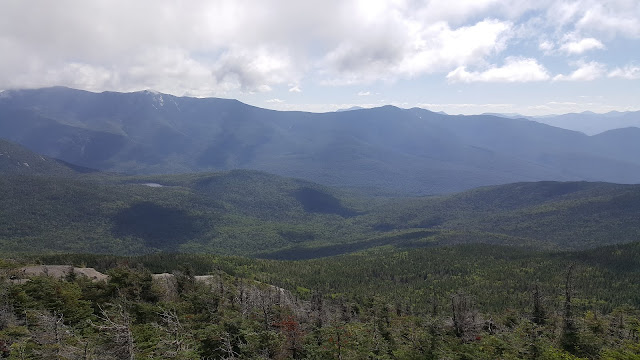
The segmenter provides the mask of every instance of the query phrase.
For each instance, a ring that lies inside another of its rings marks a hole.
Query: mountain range
[[[606,113],[596,113],[589,111],[585,111],[580,113],[571,113],[556,115],[528,116],[516,113],[485,113],[482,115],[490,115],[513,119],[525,119],[565,129],[578,131],[588,135],[596,135],[607,131],[628,128],[640,128],[640,111],[613,111]]]
[[[233,100],[180,98],[152,92],[95,94],[64,88],[0,92],[0,250],[0,286],[4,292],[0,352],[5,356],[52,358],[67,354],[82,356],[166,358],[170,353],[187,358],[416,358],[462,358],[629,359],[638,354],[637,337],[640,273],[640,185],[577,179],[638,183],[640,128],[616,129],[592,136],[527,120],[490,116],[451,116],[426,110],[386,107],[319,114],[263,110]],[[101,269],[103,280],[86,278],[88,265]],[[127,356],[116,332],[127,333]],[[72,269],[57,279],[55,269]]]
[[[579,131],[589,135],[594,135],[611,130],[636,127],[634,128],[640,128],[640,111],[632,111],[622,112],[614,111],[602,114],[599,114],[587,111],[587,112],[547,116],[539,116],[530,119],[538,122],[558,127]]]
[[[640,128],[619,129],[592,136],[523,119],[508,119],[492,115],[452,116],[417,108],[403,109],[390,106],[328,113],[284,112],[262,109],[228,99],[179,97],[148,91],[129,93],[94,93],[59,87],[33,90],[13,90],[0,93],[0,136],[44,155],[87,168],[130,174],[156,174],[243,169],[261,170],[284,176],[300,178],[327,185],[361,189],[368,193],[414,195],[451,193],[481,186],[527,181],[553,180],[562,181],[602,181],[620,183],[640,183]]]

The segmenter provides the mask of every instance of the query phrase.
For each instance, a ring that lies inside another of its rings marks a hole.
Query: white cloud
[[[466,114],[495,113],[509,113],[515,111],[516,105],[509,103],[420,103],[415,106],[436,112],[441,111],[451,114]]]
[[[615,78],[621,78],[631,80],[640,79],[640,66],[628,65],[622,68],[616,68],[610,72],[609,71],[608,77]]]
[[[579,67],[574,71],[566,76],[561,74],[557,75],[552,79],[555,81],[591,81],[599,78],[603,76],[606,71],[606,65],[593,61],[588,63],[582,62],[575,63]]]
[[[553,114],[580,113],[586,110],[598,113],[604,113],[616,110],[631,111],[636,111],[637,106],[622,109],[616,106],[609,104],[605,104],[599,101],[591,102],[559,101],[551,101],[553,102],[548,102],[538,105],[530,105],[523,109],[521,113],[534,116],[543,116]]]
[[[273,99],[265,100],[266,103],[284,103],[284,100],[279,99],[275,98]]]
[[[212,73],[217,83],[226,84],[234,88],[239,88],[245,91],[260,91],[258,92],[270,91],[271,87],[269,85],[288,83],[297,78],[295,67],[292,60],[285,50],[280,49],[263,45],[256,48],[234,48],[228,50],[220,56],[218,61],[212,68]]]
[[[75,63],[70,63],[59,69],[51,69],[46,72],[46,80],[49,84],[54,85],[66,82],[66,85],[73,87],[78,87],[93,90],[99,90],[107,83],[113,80],[115,75],[108,69],[102,67],[98,67],[87,64]],[[73,80],[71,83],[68,82],[69,78]]]
[[[483,62],[489,56],[505,49],[512,21],[488,18],[491,13],[509,17],[523,11],[519,6],[505,5],[496,0],[468,1],[464,7],[451,7],[447,1],[433,0],[423,3],[404,1],[319,1],[292,2],[285,0],[258,2],[245,0],[191,1],[188,6],[180,6],[172,0],[142,0],[134,2],[123,0],[81,2],[62,0],[55,2],[35,0],[35,3],[11,2],[3,4],[3,20],[0,24],[0,87],[33,87],[51,85],[53,80],[65,84],[114,90],[156,88],[164,92],[217,95],[236,91],[251,92],[281,84],[298,83],[304,78],[326,83],[343,84],[395,79],[448,70],[452,67]],[[64,70],[72,64],[82,64],[85,69],[100,69],[94,79],[80,82]]]
[[[3,1],[0,32],[0,88],[33,87],[64,85],[91,90],[130,91],[151,88],[176,95],[236,97],[241,94],[283,89],[298,93],[304,87],[306,97],[315,92],[307,90],[314,84],[340,85],[391,82],[433,74],[440,76],[453,73],[468,79],[487,79],[506,82],[517,78],[505,58],[531,45],[546,54],[582,54],[597,49],[615,49],[611,41],[621,38],[640,39],[640,3],[635,0],[458,0],[453,7],[451,0],[311,0],[300,2],[285,0],[256,1],[246,0],[191,0],[188,7],[172,0],[102,0],[86,1],[64,0]],[[528,76],[541,75],[539,71],[520,76],[520,82]],[[501,67],[488,67],[490,63],[503,63]],[[467,69],[488,69],[481,72],[472,72]]]
[[[621,0],[617,1],[582,1],[582,15],[576,24],[576,28],[586,32],[592,32],[597,31],[608,34],[612,36],[618,34],[634,38],[640,38],[640,4],[636,1],[630,1]]]
[[[603,49],[606,47],[600,41],[594,38],[584,38],[578,41],[571,41],[567,42],[560,47],[560,50],[565,52],[569,54],[581,54],[587,51],[597,49]]]
[[[580,1],[554,1],[546,10],[546,18],[548,22],[557,28],[561,28],[568,24],[575,22],[576,17],[578,17],[581,11],[581,6]]]
[[[554,46],[553,42],[547,41],[546,40],[539,43],[538,47],[543,53],[548,54],[552,52],[555,46]]]
[[[538,63],[535,59],[527,58],[510,57],[505,60],[505,64],[501,67],[493,67],[481,72],[468,72],[465,67],[459,67],[447,75],[448,82],[463,82],[467,83],[472,82],[531,82],[548,80],[550,76],[544,66]]]
[[[509,19],[516,19],[524,13],[528,11],[542,7],[544,1],[500,0],[456,0],[454,7],[450,0],[432,0],[416,3],[424,5],[412,11],[416,18],[424,22],[432,22],[445,21],[451,24],[462,24],[470,18],[483,18],[499,16]]]
[[[376,34],[368,34],[367,38],[360,41],[345,41],[326,55],[321,64],[322,71],[329,79],[324,83],[333,84],[344,84],[365,83],[383,79],[392,80],[398,77],[410,77],[442,71],[453,66],[459,66],[482,63],[488,56],[501,52],[506,47],[506,43],[510,36],[511,22],[488,19],[469,26],[452,29],[448,24],[443,22],[427,25],[409,21],[393,24],[397,28],[402,28],[402,31],[390,31],[388,27],[379,26]]]
[[[621,110],[620,108],[609,104],[605,104],[598,102],[552,101],[534,105],[514,103],[424,103],[416,104],[416,106],[433,111],[443,111],[449,114],[470,114],[491,113],[514,114],[520,114],[524,116],[537,116],[553,114],[578,113],[587,110],[600,113],[604,113],[615,110]],[[631,106],[622,110],[627,111],[634,111],[638,110],[638,106]]]
[[[257,86],[257,91],[260,92],[268,92],[272,91],[272,88],[268,85],[264,84]]]
[[[367,96],[371,95],[370,91],[361,91],[356,94],[359,96]]]
[[[205,95],[218,95],[233,91],[251,92],[263,90],[278,84],[298,81],[305,66],[299,54],[291,54],[296,39],[291,39],[291,29],[277,23],[277,16],[272,16],[282,5],[273,10],[269,4],[224,0],[214,2],[195,0],[183,7],[170,0],[143,0],[132,2],[122,0],[82,2],[63,0],[54,3],[38,0],[30,4],[11,2],[3,5],[3,19],[0,23],[0,87],[34,87],[54,85],[65,85],[94,90],[117,90],[126,91],[149,88],[176,94]],[[83,69],[80,81],[70,70],[74,67]],[[298,6],[291,4],[290,9],[298,11]],[[290,21],[286,25],[297,26]]]
[[[506,42],[510,36],[509,32],[512,27],[512,23],[495,20],[484,20],[473,25],[452,29],[446,23],[437,23],[423,30],[413,40],[410,52],[407,56],[403,57],[402,62],[397,66],[399,71],[406,74],[412,74],[437,71],[452,66],[461,66],[482,63],[487,56],[501,52],[506,46]]]
[[[556,0],[554,1],[539,1],[546,9],[545,18],[550,27],[559,31],[568,30],[582,35],[591,36],[598,34],[602,36],[611,37],[619,35],[634,38],[640,38],[640,3],[634,0]]]

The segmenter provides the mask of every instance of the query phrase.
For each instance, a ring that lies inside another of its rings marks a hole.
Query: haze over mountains
[[[510,119],[489,115],[467,116],[451,116],[422,109],[400,109],[393,106],[329,113],[281,112],[253,107],[234,100],[178,97],[147,91],[132,93],[94,93],[57,87],[44,89],[6,91],[0,94],[0,136],[44,155],[89,168],[134,174],[153,174],[238,169],[251,169],[310,180],[321,184],[364,189],[370,192],[401,194],[433,194],[454,192],[480,186],[525,181],[556,180],[580,180],[631,183],[640,183],[640,129],[634,128],[613,130],[593,136],[522,119]]]
[[[640,128],[640,111],[630,111],[622,112],[616,111],[600,114],[588,111],[578,113],[571,113],[559,115],[533,116],[528,116],[517,114],[486,113],[483,115],[492,115],[514,119],[520,118],[527,119],[541,123],[570,130],[579,131],[588,135],[596,135],[607,131],[633,127]]]
[[[591,112],[574,113],[559,115],[533,117],[532,120],[546,124],[558,127],[579,131],[589,135],[593,135],[612,130],[634,127],[640,129],[640,111],[635,111],[623,112],[614,111],[604,114],[598,114]]]

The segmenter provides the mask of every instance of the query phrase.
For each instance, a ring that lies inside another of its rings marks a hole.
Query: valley
[[[42,102],[57,94],[79,96],[74,90],[44,89],[35,112],[32,102],[13,113],[32,128],[16,129],[6,111],[0,120],[8,140],[0,140],[0,351],[10,358],[119,359],[293,358],[298,359],[633,359],[637,357],[640,316],[640,185],[636,184],[633,130],[618,138],[612,132],[592,137],[523,121],[484,117],[436,118],[444,115],[389,107],[341,112],[352,118],[322,118],[340,130],[325,136],[314,114],[271,112],[216,98],[205,101],[249,112],[246,129],[263,135],[278,132],[279,140],[234,135],[219,129],[222,142],[200,154],[185,149],[206,128],[201,127],[179,146],[162,137],[150,142],[120,114],[105,123],[90,95],[63,109]],[[401,133],[350,135],[348,128],[365,128],[362,113],[380,129],[389,118],[413,123]],[[136,110],[162,93],[99,94],[133,102]],[[183,111],[201,100],[165,97],[160,107],[173,103]],[[482,128],[504,128],[506,122],[518,129],[503,138],[492,132],[479,137]],[[303,132],[326,137],[326,144],[296,140]],[[167,116],[164,130],[177,131],[179,123]],[[414,131],[422,116],[431,117],[422,133]],[[294,114],[307,129],[290,130]],[[486,173],[500,174],[502,165],[509,169],[508,177],[486,177]],[[256,121],[267,115],[274,116],[256,131]],[[545,154],[531,147],[544,139]],[[455,134],[456,142],[442,140],[445,133]],[[160,121],[154,115],[147,120],[152,128]],[[510,181],[548,178],[566,181]],[[427,172],[430,179],[407,176]],[[237,140],[242,138],[254,145],[240,145]],[[410,162],[404,169],[399,156]],[[316,170],[332,179],[313,175]],[[588,149],[578,154],[568,149]]]
[[[37,164],[31,167],[18,166],[16,173],[0,176],[0,248],[6,252],[40,251],[127,254],[143,254],[161,251],[200,252],[288,259],[336,255],[386,245],[409,248],[468,243],[502,244],[537,249],[575,250],[638,240],[640,226],[640,186],[581,182],[552,182],[520,183],[480,188],[456,194],[413,198],[372,197],[353,191],[326,187],[315,183],[248,170],[177,175],[127,176],[96,172],[74,173],[66,164],[54,162],[53,175],[39,174]],[[17,154],[31,158],[35,155],[23,149],[24,153],[14,152],[9,164],[28,163]]]

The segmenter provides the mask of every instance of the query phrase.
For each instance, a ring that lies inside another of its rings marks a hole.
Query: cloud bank
[[[460,67],[451,72],[447,75],[447,79],[451,82],[531,82],[548,80],[550,76],[544,66],[540,65],[535,59],[527,58],[516,58],[510,57],[505,60],[505,64],[501,67],[493,66],[486,70],[479,72],[468,72],[465,67]]]
[[[631,57],[610,65],[586,58],[572,74],[559,74],[546,64],[546,55],[558,61],[575,62],[575,57],[608,50],[610,42],[640,39],[640,2],[624,0],[597,1],[593,0],[528,1],[520,0],[463,0],[452,6],[450,1],[313,0],[301,2],[282,0],[259,1],[231,0],[177,2],[170,0],[139,0],[37,1],[3,1],[0,29],[0,89],[62,85],[95,91],[106,90],[128,91],[150,89],[181,95],[202,96],[224,96],[229,94],[270,92],[281,86],[290,93],[300,93],[304,83],[322,86],[344,86],[413,79],[436,74],[451,83],[490,82],[535,82],[557,80],[589,81],[600,78],[638,79],[638,71]],[[533,50],[524,51],[528,43]]]

